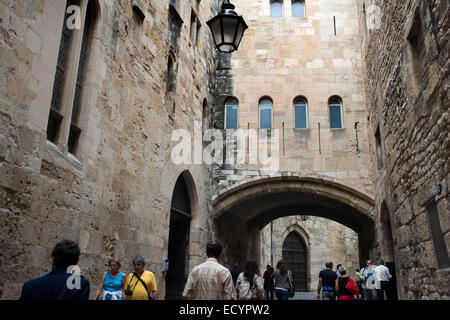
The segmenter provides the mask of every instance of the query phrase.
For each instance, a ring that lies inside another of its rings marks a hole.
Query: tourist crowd
[[[218,242],[209,242],[206,247],[207,258],[205,262],[195,267],[190,274],[182,294],[182,299],[205,300],[260,300],[267,299],[288,300],[296,294],[291,273],[288,269],[288,265],[282,260],[278,261],[275,269],[267,264],[264,274],[260,275],[258,265],[255,260],[248,260],[241,271],[237,262],[231,271],[219,263],[223,253],[223,246]],[[90,284],[88,280],[76,272],[80,253],[79,244],[68,240],[63,240],[56,245],[52,252],[53,263],[51,272],[41,277],[26,282],[22,287],[21,300],[88,300],[90,295]],[[340,264],[333,272],[333,262],[326,262],[326,269],[320,271],[317,292],[317,299],[328,300],[353,300],[357,299],[374,300],[384,300],[385,293],[388,300],[392,299],[389,280],[392,276],[382,260],[377,267],[369,259],[365,266],[357,271],[355,280],[347,274],[346,268]],[[159,296],[155,276],[151,271],[145,270],[146,260],[141,256],[137,256],[132,260],[133,272],[128,275],[120,271],[121,265],[119,259],[111,258],[108,262],[109,270],[104,272],[99,287],[93,296],[93,300],[157,300]]]

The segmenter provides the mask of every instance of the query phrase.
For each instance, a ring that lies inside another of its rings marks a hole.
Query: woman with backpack
[[[355,300],[354,296],[358,294],[358,290],[354,281],[350,276],[346,274],[346,269],[344,266],[340,266],[338,271],[341,275],[341,277],[337,278],[335,287],[336,293],[338,300]]]
[[[259,274],[258,263],[254,260],[248,260],[245,266],[244,271],[240,273],[236,282],[236,288],[237,298],[240,300],[260,300],[264,299],[264,289],[262,280]]]

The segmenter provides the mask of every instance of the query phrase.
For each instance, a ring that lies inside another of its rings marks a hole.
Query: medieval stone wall
[[[205,242],[211,237],[209,174],[205,167],[189,165],[175,166],[169,157],[173,144],[171,134],[174,129],[183,128],[194,134],[194,121],[202,121],[203,102],[211,100],[209,87],[213,86],[210,70],[214,70],[213,45],[206,23],[217,11],[217,1],[180,1],[170,10],[169,1],[93,0],[97,9],[95,29],[90,39],[88,59],[82,96],[82,133],[76,154],[68,153],[67,136],[54,143],[47,141],[46,132],[66,1],[56,0],[0,1],[0,248],[0,295],[2,299],[18,298],[22,283],[51,269],[50,251],[58,241],[65,238],[79,241],[82,252],[79,264],[82,274],[91,281],[94,294],[110,256],[122,259],[123,271],[131,272],[131,260],[137,253],[147,258],[147,268],[155,273],[160,293],[164,298],[164,275],[161,270],[163,259],[167,257],[171,197],[176,180],[183,171],[188,170],[194,182],[193,203],[189,252],[189,262],[192,267],[203,259]],[[167,87],[168,58],[170,54],[175,61],[176,75],[170,93]],[[200,26],[196,44],[190,33],[191,14],[194,10]],[[173,35],[173,27],[167,22],[175,19],[180,26],[178,34]],[[69,56],[76,57],[76,46],[71,46]],[[86,9],[87,1],[81,0],[81,13]]]
[[[376,208],[380,250],[376,255],[388,261],[394,259],[396,263],[399,294],[402,299],[449,299],[450,264],[447,259],[450,254],[449,184],[450,180],[449,143],[449,56],[450,48],[449,1],[363,1],[358,3],[361,26],[363,54],[365,70],[365,89],[370,120],[368,128],[374,165],[373,174],[376,187]]]
[[[371,197],[374,193],[371,174],[371,162],[367,137],[367,117],[363,87],[362,65],[357,7],[355,0],[337,1],[327,1],[326,5],[321,1],[306,1],[306,17],[294,18],[291,14],[291,1],[283,1],[284,13],[283,18],[270,18],[270,0],[244,1],[233,1],[239,14],[244,13],[249,27],[238,51],[231,56],[220,56],[216,77],[214,114],[213,121],[216,128],[224,129],[226,98],[235,97],[239,102],[238,129],[259,131],[259,100],[264,97],[270,97],[273,101],[273,132],[278,131],[276,150],[269,150],[267,154],[278,158],[278,165],[275,170],[266,169],[259,159],[256,164],[251,164],[251,152],[260,149],[258,145],[246,143],[246,163],[226,164],[214,168],[215,193],[219,194],[243,182],[264,177],[281,175],[308,176],[334,181],[355,189]],[[332,96],[340,96],[343,106],[343,129],[330,129],[328,102]],[[294,127],[294,99],[301,96],[307,99],[307,129],[299,129]],[[230,132],[223,132],[225,138]]]

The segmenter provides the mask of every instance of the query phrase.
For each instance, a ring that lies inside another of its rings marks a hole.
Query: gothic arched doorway
[[[169,267],[165,277],[166,283],[166,300],[176,300],[181,299],[183,289],[186,282],[186,271],[188,252],[190,226],[191,218],[191,205],[188,187],[182,173],[175,184],[171,205],[169,236],[168,253]]]
[[[282,258],[287,265],[289,266],[289,270],[291,270],[295,288],[295,291],[304,292],[308,292],[307,281],[307,256],[306,245],[303,239],[296,231],[291,231],[283,242],[282,251]]]

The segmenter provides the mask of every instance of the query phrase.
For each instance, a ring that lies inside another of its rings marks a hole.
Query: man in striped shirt
[[[230,271],[218,262],[222,256],[223,248],[219,242],[209,242],[207,245],[206,252],[208,259],[203,263],[195,267],[189,276],[183,294],[183,299],[202,300],[232,300],[236,299],[236,294],[232,278]]]

